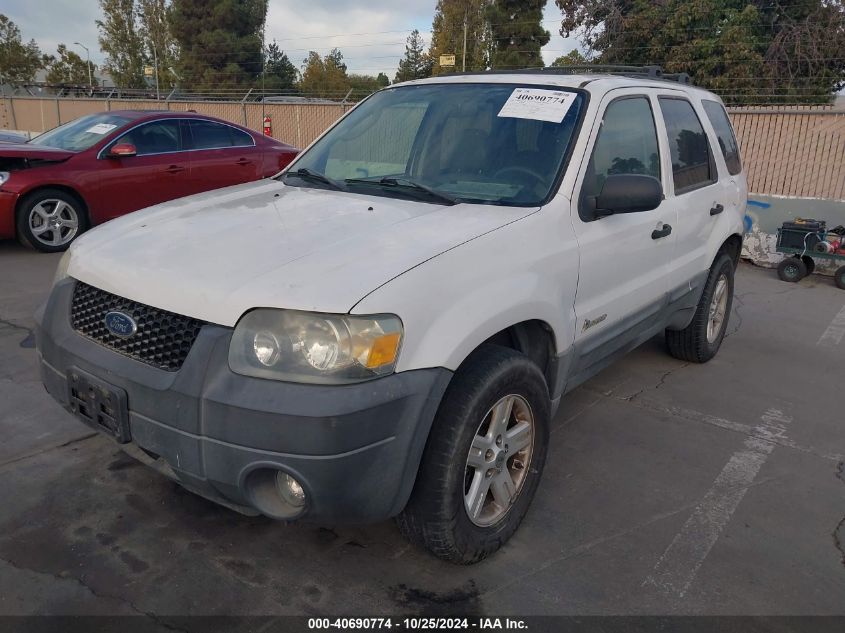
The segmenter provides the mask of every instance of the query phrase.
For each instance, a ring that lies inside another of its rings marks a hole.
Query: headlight
[[[4,184],[9,180],[10,174],[9,172],[0,171],[0,187]]]
[[[366,316],[337,315],[270,309],[257,309],[244,315],[237,325],[230,344],[229,364],[232,371],[245,375],[293,382],[335,384],[357,382],[392,373],[395,368],[403,335],[402,324],[398,317],[390,315]]]
[[[58,263],[54,278],[53,284],[54,286],[68,277],[68,271],[71,252],[69,248],[61,257]]]

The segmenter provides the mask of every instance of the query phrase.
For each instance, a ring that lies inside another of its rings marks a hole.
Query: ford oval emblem
[[[105,315],[104,322],[106,329],[113,335],[123,338],[129,338],[137,332],[137,324],[133,318],[124,312],[118,311],[110,311]]]

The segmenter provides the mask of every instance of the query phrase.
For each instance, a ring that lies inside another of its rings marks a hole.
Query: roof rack
[[[670,81],[686,85],[693,85],[690,75],[686,73],[664,73],[661,67],[656,65],[637,66],[627,65],[581,64],[540,68],[536,67],[517,70],[491,70],[486,72],[515,74],[520,73],[534,73],[567,75],[576,74],[605,74]]]

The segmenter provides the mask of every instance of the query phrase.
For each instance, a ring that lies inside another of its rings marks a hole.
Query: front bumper
[[[110,350],[72,330],[69,317],[74,280],[66,280],[58,284],[36,317],[36,333],[42,379],[48,392],[67,409],[69,402],[66,373],[73,366],[127,392],[132,453],[142,456],[194,492],[241,511],[274,515],[253,491],[256,474],[282,470],[300,480],[308,498],[303,519],[335,523],[373,522],[399,514],[410,494],[430,427],[452,372],[439,368],[404,372],[364,383],[340,386],[293,384],[236,375],[228,368],[228,350],[232,329],[208,324],[201,331],[179,372],[165,372]]]

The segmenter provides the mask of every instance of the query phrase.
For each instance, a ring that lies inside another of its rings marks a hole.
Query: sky
[[[274,39],[298,68],[311,49],[323,54],[333,47],[340,47],[350,72],[373,75],[384,72],[392,79],[404,50],[405,40],[412,29],[419,29],[428,45],[436,0],[290,0],[270,0],[267,21],[266,38],[268,42]],[[55,53],[58,43],[64,43],[85,58],[85,51],[73,42],[78,42],[89,48],[92,61],[101,65],[104,56],[99,49],[95,21],[100,15],[98,0],[3,0],[1,11],[19,26],[24,40],[35,39],[44,53]],[[543,50],[544,59],[547,63],[577,47],[575,40],[559,37],[559,12],[553,1],[549,0],[544,17],[544,26],[552,35],[551,42]]]

